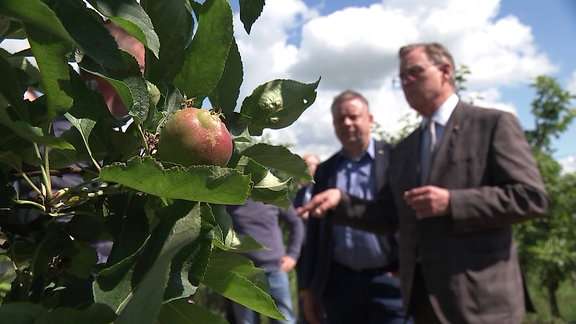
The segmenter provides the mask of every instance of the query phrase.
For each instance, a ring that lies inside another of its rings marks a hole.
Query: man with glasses
[[[400,77],[407,102],[423,117],[422,126],[398,144],[391,153],[387,184],[373,201],[362,200],[337,189],[330,189],[315,195],[309,203],[299,210],[299,214],[321,217],[330,209],[330,220],[388,233],[399,230],[400,271],[404,304],[416,323],[521,323],[526,310],[532,307],[526,291],[513,239],[512,225],[548,213],[548,197],[534,158],[516,117],[506,112],[476,107],[461,101],[456,94],[454,64],[452,56],[444,46],[436,43],[411,44],[400,49]]]

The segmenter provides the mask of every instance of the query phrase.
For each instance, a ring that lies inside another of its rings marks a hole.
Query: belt
[[[351,272],[364,275],[379,275],[384,273],[393,272],[397,270],[398,268],[397,264],[395,264],[391,266],[387,266],[375,268],[372,268],[357,270],[344,265],[337,262],[332,262],[332,264],[333,268],[340,269],[349,272]]]

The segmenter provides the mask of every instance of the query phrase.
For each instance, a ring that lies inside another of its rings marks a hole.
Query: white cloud
[[[559,160],[560,165],[561,164],[563,172],[567,173],[576,172],[576,157],[574,156],[569,156]]]
[[[567,90],[571,92],[572,94],[576,94],[576,69],[572,74],[572,78],[568,85]]]
[[[293,76],[310,79],[322,76],[322,88],[340,90],[350,88],[372,89],[382,87],[384,79],[393,75],[397,64],[396,53],[399,46],[406,43],[406,35],[417,32],[412,28],[406,28],[404,33],[389,32],[393,26],[401,27],[410,25],[406,18],[393,11],[386,11],[379,5],[373,5],[367,8],[359,8],[353,7],[311,20],[303,26],[301,46],[299,50],[297,63],[293,67],[290,72]]]
[[[299,155],[314,151],[325,158],[340,147],[333,133],[329,107],[334,96],[341,91],[352,88],[367,96],[376,120],[387,130],[393,131],[402,128],[397,119],[413,111],[407,105],[401,90],[393,87],[392,79],[397,73],[397,49],[406,43],[435,41],[445,44],[452,51],[457,65],[466,64],[471,71],[466,84],[470,94],[481,94],[482,98],[477,104],[518,113],[513,103],[502,100],[498,87],[524,85],[534,76],[553,72],[556,68],[544,53],[538,51],[530,28],[511,15],[497,20],[500,0],[461,1],[457,0],[390,0],[365,7],[350,7],[322,16],[300,0],[268,0],[249,37],[236,23],[238,42],[244,64],[245,78],[241,94],[242,98],[251,92],[257,85],[276,78],[289,78],[308,83],[321,79],[317,100],[294,125],[282,130],[271,132],[278,142],[295,144],[292,150]],[[576,75],[572,86],[576,88]]]

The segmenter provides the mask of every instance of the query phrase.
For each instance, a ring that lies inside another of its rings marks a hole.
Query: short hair
[[[357,92],[352,90],[346,90],[338,94],[335,98],[334,96],[333,102],[331,108],[332,114],[341,102],[352,100],[355,99],[359,99],[363,102],[366,107],[366,108],[369,112],[369,102],[364,96]]]
[[[319,164],[321,161],[318,155],[314,153],[310,153],[303,155],[302,158],[305,161],[309,160],[313,160],[317,163],[315,164]]]
[[[404,46],[400,48],[398,53],[400,59],[416,48],[424,47],[427,55],[431,62],[432,62],[436,65],[440,65],[448,62],[451,66],[451,82],[454,87],[455,85],[455,66],[453,57],[449,50],[443,45],[439,43],[433,42],[431,43],[419,43],[411,44]]]

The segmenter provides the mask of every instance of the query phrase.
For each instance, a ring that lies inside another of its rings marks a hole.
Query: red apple
[[[219,115],[206,109],[190,108],[186,108],[176,112],[163,127],[160,133],[158,147],[158,153],[161,160],[180,164],[187,167],[194,165],[209,165],[226,166],[232,154],[233,146],[231,136],[223,122],[220,119]]]

